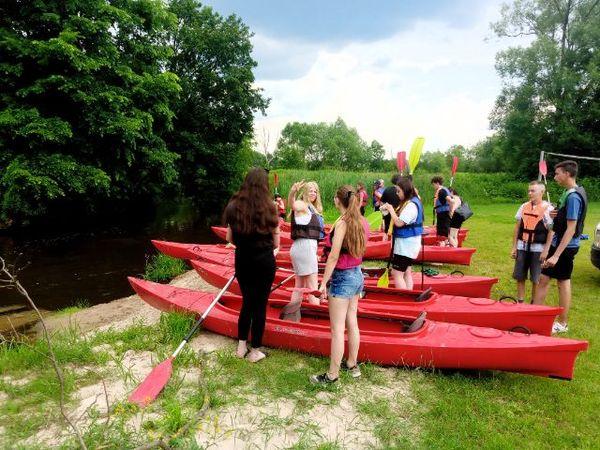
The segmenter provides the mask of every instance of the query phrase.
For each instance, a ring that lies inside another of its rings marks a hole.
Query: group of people
[[[579,249],[580,238],[583,228],[587,210],[587,196],[585,190],[577,184],[578,164],[574,161],[564,161],[554,165],[555,173],[554,180],[565,189],[557,205],[553,205],[548,201],[544,201],[545,185],[539,181],[531,181],[528,190],[529,201],[521,205],[516,214],[511,256],[515,259],[513,277],[517,282],[517,298],[520,303],[525,300],[526,282],[528,274],[532,284],[532,304],[545,304],[551,278],[557,280],[559,304],[563,309],[553,327],[553,333],[568,332],[568,317],[571,301],[571,278],[574,267],[574,259]]]
[[[356,187],[345,185],[338,188],[332,201],[340,214],[326,235],[321,197],[317,183],[301,181],[293,184],[288,195],[288,212],[280,195],[273,200],[269,191],[268,174],[264,169],[254,168],[249,171],[240,189],[229,202],[224,213],[228,241],[236,246],[235,271],[243,297],[238,324],[238,340],[237,356],[255,363],[266,357],[261,344],[265,326],[267,304],[276,269],[275,259],[280,247],[280,220],[289,218],[293,243],[290,252],[295,278],[295,287],[290,304],[300,306],[304,292],[309,292],[308,301],[316,305],[327,298],[331,331],[331,357],[328,372],[310,377],[311,382],[320,384],[337,382],[340,370],[346,370],[354,377],[361,377],[357,359],[360,339],[357,317],[358,303],[364,281],[361,266],[370,231],[364,212],[368,198],[363,183]],[[558,279],[560,303],[564,310],[553,328],[555,332],[567,331],[566,319],[570,302],[570,278],[582,228],[587,202],[584,190],[576,185],[577,163],[566,161],[557,165],[555,180],[567,189],[556,210],[543,199],[544,185],[533,181],[529,187],[530,201],[519,208],[513,239],[513,256],[516,260],[513,276],[518,280],[518,299],[524,300],[526,274],[529,270],[534,287],[533,303],[544,304],[550,278]],[[416,262],[421,249],[425,217],[423,204],[411,177],[397,174],[392,179],[392,186],[386,189],[381,179],[374,195],[374,205],[383,215],[383,229],[392,241],[390,261],[396,288],[413,289],[411,266]],[[465,218],[457,212],[463,202],[455,190],[444,187],[442,177],[436,176],[430,181],[435,190],[434,208],[437,235],[448,238],[447,245],[458,246],[458,232]],[[320,285],[318,246],[323,240],[325,265]],[[348,358],[343,360],[345,331],[348,337]],[[247,341],[251,329],[251,346]]]

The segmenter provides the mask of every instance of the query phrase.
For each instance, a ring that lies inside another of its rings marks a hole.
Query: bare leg
[[[557,280],[559,296],[559,305],[564,309],[558,317],[558,321],[564,324],[567,324],[568,318],[568,313],[570,308],[571,298],[571,285],[570,279],[565,280]]]
[[[301,303],[302,301],[302,293],[300,292],[294,291],[291,296],[290,303],[290,304],[297,303]],[[304,284],[303,277],[298,275],[295,275],[295,288],[300,288],[304,287]]]
[[[526,281],[524,280],[517,280],[517,296],[518,300],[523,300],[525,299],[526,291]]]
[[[329,377],[332,379],[339,377],[339,371],[344,352],[344,335],[346,318],[349,306],[349,299],[330,297],[328,302],[331,331],[331,348],[330,365],[328,373]]]
[[[350,300],[346,316],[346,327],[348,335],[348,356],[347,363],[348,367],[354,367],[357,363],[357,358],[360,342],[360,333],[357,320],[357,313],[359,296],[355,296]]]
[[[406,284],[404,278],[404,272],[401,272],[394,269],[392,269],[392,276],[394,280],[395,286],[395,288],[400,289],[407,289]]]
[[[459,229],[455,228],[450,228],[449,231],[448,239],[450,246],[454,247],[458,247],[458,235]]]
[[[532,281],[532,291],[531,298],[533,299],[535,296],[537,288],[539,284],[539,282],[537,283],[533,283]]]
[[[311,274],[304,277],[304,283],[306,288],[309,288],[313,290],[317,290],[318,288],[318,273],[313,273],[315,274]],[[311,294],[308,298],[309,303],[314,304],[320,304],[320,300],[316,297],[312,295]]]
[[[413,289],[413,284],[412,269],[410,265],[404,273],[404,278],[406,286],[406,289],[411,290]]]
[[[533,304],[544,305],[545,301],[550,282],[550,278],[543,274],[540,277],[539,284],[536,290],[535,295],[533,298]]]

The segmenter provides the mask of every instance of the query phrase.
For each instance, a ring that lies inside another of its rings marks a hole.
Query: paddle
[[[195,333],[213,308],[232,284],[235,278],[235,273],[216,296],[212,302],[185,337],[171,356],[154,368],[151,372],[137,388],[132,393],[128,398],[129,402],[134,403],[143,408],[156,399],[168,382],[172,374],[173,361]],[[272,292],[296,276],[292,274],[272,288]]]
[[[397,153],[397,166],[399,171],[402,176],[404,171],[406,167],[406,153],[405,151],[401,151]]]
[[[453,158],[453,162],[451,171],[452,173],[451,177],[450,186],[452,186],[454,178],[455,175],[458,167],[459,160],[457,156],[454,156]]]
[[[277,173],[274,173],[274,189],[276,195],[278,192],[279,178]]]
[[[548,192],[547,183],[547,177],[546,179],[547,171],[547,164],[545,160],[540,160],[539,163],[539,171],[543,178],[546,190],[547,198],[547,199],[550,204],[549,190]]]
[[[171,356],[154,368],[141,384],[136,388],[128,398],[129,402],[137,404],[140,407],[144,407],[156,399],[168,382],[172,374],[173,361],[181,351],[185,345],[203,322],[213,308],[233,282],[235,278],[235,273],[216,296],[213,301],[194,325],[190,331]]]
[[[391,239],[391,251],[389,256],[387,265],[384,272],[379,278],[377,282],[377,287],[389,287],[389,270],[392,258],[393,258],[394,244],[394,238],[392,234]],[[397,157],[397,165],[398,171],[402,174],[404,168],[405,162],[405,152],[398,152]],[[413,146],[411,149],[411,158],[416,145],[413,142]],[[420,152],[422,148],[422,144],[420,149],[418,149],[420,159]],[[385,233],[388,233],[388,230],[384,230]],[[411,163],[410,168],[414,167]],[[415,165],[418,164],[418,158]]]
[[[409,162],[409,174],[413,174],[419,162],[424,144],[426,138],[422,137],[417,137],[414,141],[412,145],[410,150],[408,164]]]

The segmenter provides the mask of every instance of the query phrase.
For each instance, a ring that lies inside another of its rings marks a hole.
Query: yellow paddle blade
[[[419,162],[424,144],[426,138],[422,137],[417,137],[413,142],[410,150],[409,159],[409,164],[410,174],[413,174]]]
[[[384,272],[378,280],[377,285],[377,287],[389,287],[389,272],[387,268],[386,268]]]
[[[371,230],[374,231],[378,231],[381,225],[382,220],[382,216],[380,212],[378,211],[373,211],[373,212],[369,214],[366,218]]]

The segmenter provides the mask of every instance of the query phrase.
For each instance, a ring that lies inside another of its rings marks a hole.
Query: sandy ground
[[[326,392],[319,393],[317,403],[309,409],[299,409],[295,400],[265,398],[257,393],[245,392],[240,394],[249,399],[242,405],[234,405],[211,409],[195,429],[195,441],[202,447],[214,449],[247,448],[286,448],[301,442],[313,446],[323,442],[333,442],[343,448],[358,449],[382,446],[374,434],[374,424],[356,410],[356,399],[385,400],[393,397],[408,405],[414,402],[408,382],[398,378],[395,369],[382,369],[383,375],[391,381],[386,386],[361,385],[360,391],[354,382],[341,387],[342,395],[335,400]],[[75,401],[69,408],[69,416],[82,431],[98,420],[110,420],[110,409],[128,395],[159,361],[151,351],[137,352],[130,350],[118,361],[110,361],[104,369],[119,375],[107,377],[101,382],[80,387],[74,395]],[[48,316],[46,323],[51,332],[75,325],[83,332],[91,333],[109,328],[120,330],[140,321],[151,325],[159,320],[160,312],[145,303],[136,294],[67,315]],[[55,447],[70,437],[70,430],[52,423],[18,444]],[[191,349],[208,354],[224,348],[235,349],[235,340],[202,330],[190,343]],[[193,270],[173,279],[170,284],[181,287],[218,291],[205,283]],[[200,370],[190,369],[183,380],[182,395],[199,381]],[[129,420],[127,428],[141,432],[144,421],[161,418],[147,417],[142,411]],[[111,353],[110,345],[104,343],[93,350]],[[95,370],[95,368],[78,367],[77,371]],[[3,380],[16,385],[20,380]],[[0,392],[0,401],[7,397]]]
[[[93,306],[71,314],[48,316],[45,321],[50,332],[69,327],[74,326],[83,332],[105,329],[111,327],[118,330],[123,329],[135,322],[142,320],[147,324],[152,324],[157,322],[160,316],[160,311],[143,302],[137,294],[106,303]],[[192,270],[181,275],[172,280],[170,284],[180,287],[195,289],[200,289],[211,292],[217,292],[218,290],[204,281]],[[41,333],[41,325],[37,324],[35,331]]]

